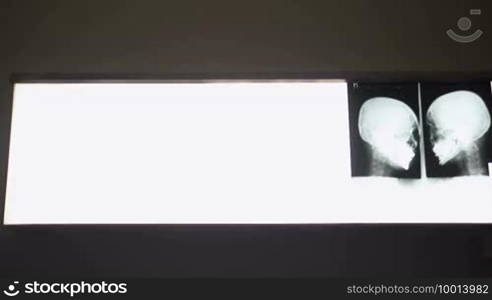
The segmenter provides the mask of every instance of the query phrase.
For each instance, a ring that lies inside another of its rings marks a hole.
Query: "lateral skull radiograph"
[[[349,109],[352,177],[375,176],[405,178],[474,176],[489,175],[488,164],[492,159],[491,126],[491,112],[492,98],[490,82],[475,82],[473,83],[426,83],[388,84],[356,83],[349,84]],[[420,167],[421,158],[426,169]],[[421,157],[420,152],[426,155]]]
[[[358,129],[362,139],[370,145],[373,152],[373,157],[381,162],[389,165],[394,168],[398,168],[408,170],[412,161],[415,156],[415,150],[418,144],[417,138],[414,134],[418,127],[417,115],[404,103],[395,99],[383,97],[377,97],[367,100],[362,106],[359,115]]]
[[[376,176],[406,178],[420,178],[419,132],[418,109],[418,84],[359,84],[349,84],[349,98],[352,176]]]
[[[425,111],[424,129],[427,177],[449,177],[462,176],[489,175],[488,164],[490,160],[491,94],[491,87],[489,82],[485,83],[422,84],[422,106]]]

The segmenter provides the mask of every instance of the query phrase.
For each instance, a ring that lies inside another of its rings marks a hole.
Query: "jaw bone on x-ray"
[[[489,83],[479,84],[440,85],[434,84],[423,85],[423,103],[428,105],[426,112],[426,156],[427,174],[431,177],[448,177],[461,176],[488,175],[489,130],[491,126],[490,101],[490,88]]]
[[[390,84],[386,85],[380,84],[360,84],[349,86],[349,91],[351,134],[352,168],[352,176],[379,176],[405,178],[420,178],[419,136],[418,105],[418,95],[417,84],[402,84],[396,85]]]

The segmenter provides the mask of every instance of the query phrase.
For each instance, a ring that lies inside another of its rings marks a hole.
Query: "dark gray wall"
[[[215,77],[256,77],[323,76],[356,77],[386,76],[404,78],[415,78],[451,75],[459,79],[492,74],[492,5],[491,1],[325,0],[310,1],[306,0],[190,1],[123,1],[95,0],[73,1],[1,0],[0,5],[0,153],[1,180],[5,182],[10,116],[9,79],[14,73],[65,75],[85,77],[126,76],[168,77],[172,74],[198,74]],[[327,226],[117,226],[0,228],[0,276],[51,275],[222,276],[476,276],[492,275],[491,226]],[[483,8],[484,16],[474,18],[474,24],[486,32],[483,38],[472,45],[462,45],[451,42],[444,33],[447,28],[455,26],[458,17],[465,15],[470,8]]]

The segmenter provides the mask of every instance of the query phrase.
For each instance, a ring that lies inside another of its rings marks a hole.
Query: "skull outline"
[[[477,141],[481,139],[488,131],[491,125],[491,117],[488,109],[483,99],[477,94],[473,92],[465,90],[459,90],[444,94],[435,99],[429,107],[426,114],[426,121],[429,131],[429,140],[431,144],[433,153],[437,158],[441,166],[445,165],[451,161],[455,160],[460,153],[472,151],[476,146]]]
[[[359,112],[359,118],[358,127],[361,138],[370,145],[375,154],[384,162],[395,168],[409,170],[412,162],[416,155],[416,150],[419,144],[419,122],[415,113],[408,105],[401,101],[393,98],[385,97],[374,97],[364,102]]]

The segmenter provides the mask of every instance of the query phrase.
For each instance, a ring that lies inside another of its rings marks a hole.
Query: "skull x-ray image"
[[[350,83],[348,87],[349,91],[349,106],[352,177],[367,176],[375,176],[405,178],[420,178],[419,119],[418,83],[393,84],[354,83]]]
[[[488,163],[491,159],[490,155],[491,119],[491,87],[489,82],[482,83],[426,83],[421,85],[424,125],[426,172],[428,177],[449,177],[466,176],[489,175]]]

